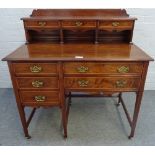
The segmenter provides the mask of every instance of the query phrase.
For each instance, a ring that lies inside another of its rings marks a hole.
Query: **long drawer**
[[[57,105],[61,104],[59,102],[59,92],[57,91],[20,91],[20,95],[21,101],[23,105],[36,106],[52,105]]]
[[[17,80],[17,84],[19,89],[58,89],[59,87],[58,77],[17,77],[16,80]]]
[[[67,74],[110,74],[115,73],[119,74],[136,73],[140,74],[142,72],[143,64],[141,63],[101,63],[85,62],[66,62],[68,63],[64,63],[64,73]]]
[[[48,76],[55,74],[57,74],[57,64],[55,63],[13,63],[13,65],[14,71],[17,76],[39,76],[43,75]]]
[[[140,78],[138,77],[133,77],[129,76],[131,77],[65,77],[64,81],[65,85],[65,89],[78,89],[82,90],[87,89],[95,89],[110,90],[114,91],[121,90],[137,90],[139,88]]]

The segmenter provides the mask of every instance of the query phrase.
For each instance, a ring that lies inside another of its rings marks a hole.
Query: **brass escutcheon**
[[[129,71],[129,67],[125,66],[122,66],[120,67],[116,70],[120,73],[128,73]]]
[[[112,22],[112,26],[116,27],[119,26],[119,22]]]
[[[33,73],[38,73],[42,71],[42,67],[35,65],[30,67],[30,71]]]
[[[44,102],[46,98],[45,96],[35,96],[35,101],[40,102]]]
[[[116,82],[116,87],[118,88],[122,88],[126,86],[127,82],[128,81],[123,80],[119,80],[117,81]]]
[[[81,66],[77,68],[77,71],[80,73],[84,73],[88,72],[89,68],[84,66]]]
[[[41,26],[45,26],[46,24],[46,22],[42,21],[38,22],[38,25]]]
[[[75,24],[78,28],[79,27],[83,25],[83,23],[79,21],[76,21]]]
[[[80,87],[87,87],[89,82],[88,80],[79,80],[78,83]]]
[[[34,81],[33,80],[32,85],[33,87],[38,88],[43,86],[43,82],[38,80]]]

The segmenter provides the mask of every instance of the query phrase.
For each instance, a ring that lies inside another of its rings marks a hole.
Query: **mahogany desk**
[[[20,116],[26,138],[30,138],[28,131],[28,127],[37,107],[47,107],[56,106],[61,109],[62,117],[62,123],[64,131],[64,137],[67,137],[67,127],[69,111],[69,106],[71,101],[71,97],[82,96],[113,96],[113,94],[117,93],[118,101],[118,106],[121,102],[131,128],[131,132],[129,138],[133,137],[141,104],[146,76],[149,63],[149,61],[154,60],[132,42],[132,37],[135,18],[132,18],[127,15],[125,10],[115,9],[117,10],[41,10],[34,10],[31,16],[32,17],[24,18],[23,17],[27,43],[23,45],[2,60],[8,62],[9,68]],[[130,117],[122,97],[122,92],[135,92],[136,98],[133,117]],[[26,120],[24,108],[29,107],[33,108],[29,118]],[[71,92],[80,92],[83,94],[74,94]],[[66,98],[70,98],[67,102]]]

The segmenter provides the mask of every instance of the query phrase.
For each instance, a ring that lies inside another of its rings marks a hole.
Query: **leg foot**
[[[134,137],[130,135],[129,137],[128,135],[128,139],[132,139]]]
[[[119,93],[118,97],[118,101],[117,105],[119,106],[121,102],[122,93]]]
[[[31,139],[31,136],[29,135],[24,137],[28,138],[26,139]]]
[[[67,139],[67,135],[64,135],[64,139]]]
[[[116,106],[119,107],[120,105],[120,103],[117,103]]]

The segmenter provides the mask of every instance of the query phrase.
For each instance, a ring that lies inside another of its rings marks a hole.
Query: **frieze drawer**
[[[14,71],[16,75],[31,75],[35,76],[40,75],[46,75],[50,76],[52,74],[56,74],[57,72],[57,64],[55,63],[13,63],[13,65]]]
[[[141,73],[143,68],[143,64],[141,63],[101,63],[81,62],[70,62],[72,63],[67,62],[69,63],[64,63],[64,73],[67,74],[96,74],[107,74],[116,73],[120,74],[135,73],[139,74]]]
[[[95,28],[96,26],[96,21],[87,21],[83,20],[81,21],[77,20],[73,21],[75,20],[71,21],[63,21],[62,24],[63,27],[66,28],[72,27],[73,28]]]
[[[99,28],[106,29],[132,29],[133,27],[133,21],[100,21],[99,24]]]
[[[40,20],[42,21],[25,21],[24,23],[26,28],[59,28],[59,21],[44,21]]]

